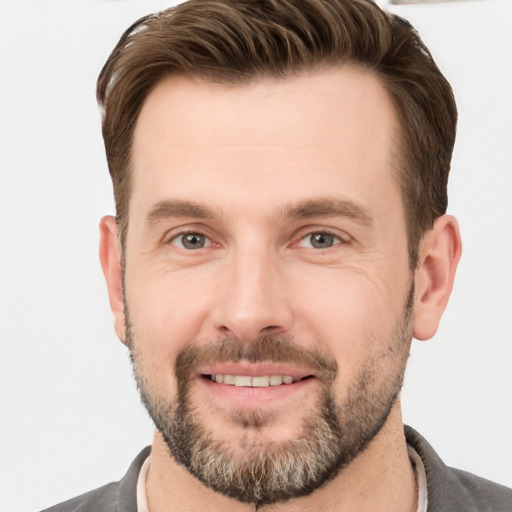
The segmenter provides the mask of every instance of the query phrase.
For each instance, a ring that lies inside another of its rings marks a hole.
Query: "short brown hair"
[[[400,124],[397,168],[406,217],[411,269],[416,267],[418,246],[423,234],[447,208],[447,182],[456,129],[457,111],[451,88],[413,27],[400,17],[385,12],[370,0],[190,0],[180,5],[140,19],[124,33],[101,71],[97,86],[97,99],[103,113],[103,134],[110,173],[113,181],[121,245],[126,237],[131,181],[131,150],[134,128],[145,99],[159,81],[169,75],[183,75],[229,84],[244,83],[267,77],[285,77],[307,71],[345,64],[363,65],[379,77],[392,99]]]

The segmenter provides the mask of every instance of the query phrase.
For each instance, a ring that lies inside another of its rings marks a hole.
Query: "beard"
[[[127,331],[126,343],[129,348],[135,377],[142,401],[167,446],[172,457],[208,488],[242,503],[254,504],[258,507],[308,495],[335,477],[364,450],[384,426],[401,389],[412,336],[412,326],[414,287],[411,287],[405,304],[391,335],[378,351],[369,356],[359,370],[342,401],[336,401],[334,386],[338,373],[338,366],[333,355],[324,350],[299,346],[292,337],[264,335],[250,342],[229,338],[203,343],[190,343],[178,353],[174,367],[177,391],[173,398],[157,395],[149,372],[144,368],[144,356],[138,349],[137,340],[126,309]],[[304,413],[296,437],[278,442],[259,435],[266,428],[279,420],[273,412],[263,409],[230,411],[228,421],[239,425],[244,434],[234,447],[232,441],[215,438],[206,421],[201,421],[201,408],[194,404],[190,375],[201,365],[225,362],[238,362],[243,360],[255,363],[267,361],[295,364],[313,369],[321,386],[312,404]]]

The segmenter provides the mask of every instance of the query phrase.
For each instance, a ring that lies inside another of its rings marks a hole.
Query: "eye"
[[[327,232],[317,232],[308,234],[308,235],[300,240],[299,246],[303,247],[307,247],[317,249],[326,249],[343,242],[340,238],[334,235]]]
[[[188,233],[183,233],[171,239],[170,243],[175,246],[189,250],[194,250],[203,248],[212,244],[209,238],[203,234],[195,232],[190,232]]]

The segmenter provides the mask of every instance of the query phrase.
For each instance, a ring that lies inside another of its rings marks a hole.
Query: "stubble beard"
[[[338,368],[333,356],[324,351],[299,347],[289,336],[263,336],[249,343],[229,338],[208,343],[190,344],[182,349],[175,361],[176,395],[173,400],[155,394],[149,377],[144,370],[143,357],[138,351],[133,327],[129,324],[127,311],[127,340],[135,378],[143,403],[165,441],[172,457],[207,487],[223,495],[243,503],[254,504],[258,507],[308,495],[336,476],[362,452],[382,429],[401,390],[412,334],[412,298],[415,290],[411,287],[407,300],[390,339],[380,352],[367,359],[347,393],[343,403],[336,403],[334,389]],[[312,365],[321,384],[316,400],[304,415],[296,438],[283,441],[264,440],[256,434],[280,419],[265,410],[233,410],[230,420],[239,424],[245,433],[237,445],[222,439],[216,439],[202,419],[201,410],[192,403],[190,373],[201,364],[242,360],[253,362],[271,361]],[[393,364],[392,370],[382,379],[383,366]]]

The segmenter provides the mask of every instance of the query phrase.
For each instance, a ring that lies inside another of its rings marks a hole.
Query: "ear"
[[[432,229],[425,234],[420,244],[419,253],[419,261],[415,276],[415,316],[413,332],[414,337],[420,340],[426,340],[432,338],[437,331],[441,317],[447,304],[452,290],[456,270],[461,254],[462,247],[459,229],[457,221],[453,216],[443,215],[436,220]]]
[[[104,216],[100,222],[100,260],[107,286],[110,304],[114,317],[114,323],[116,334],[124,344],[126,336],[126,325],[124,311],[124,304],[121,262],[121,252],[118,240],[118,227],[115,218],[111,216]]]

